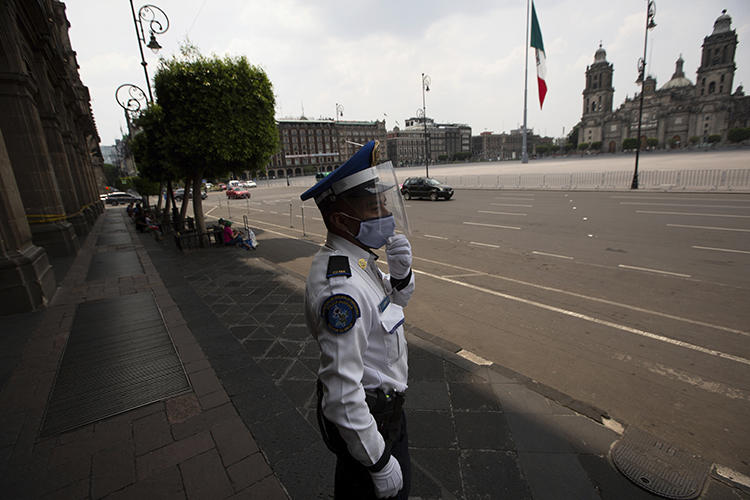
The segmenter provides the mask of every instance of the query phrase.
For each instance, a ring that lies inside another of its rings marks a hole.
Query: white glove
[[[383,469],[377,472],[370,472],[374,485],[377,498],[387,498],[394,497],[403,486],[403,480],[401,467],[398,461],[394,456],[390,456],[389,460]]]
[[[389,237],[386,243],[386,253],[390,276],[397,279],[403,279],[408,275],[412,264],[412,253],[411,246],[407,238],[402,234],[398,234]]]

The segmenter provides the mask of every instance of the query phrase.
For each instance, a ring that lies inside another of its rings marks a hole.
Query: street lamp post
[[[643,109],[644,93],[646,74],[645,70],[646,66],[646,59],[647,39],[649,30],[657,26],[654,21],[655,13],[655,0],[648,0],[647,7],[646,26],[644,40],[644,50],[643,57],[638,61],[639,79],[641,83],[641,93],[640,97],[638,121],[637,138],[637,144],[634,174],[631,185],[631,189],[638,189],[639,185],[638,172],[639,154],[641,146],[642,111]]]
[[[422,110],[424,130],[424,141],[426,177],[429,177],[429,140],[427,130],[427,121],[426,106],[425,93],[429,91],[429,87],[431,80],[429,76],[422,73],[422,83],[423,105]]]
[[[131,84],[122,84],[116,89],[115,96],[118,103],[123,109],[125,114],[129,137],[133,138],[133,126],[132,122],[133,116],[148,104],[145,93],[138,86]],[[136,162],[131,158],[134,167]],[[128,156],[131,156],[128,150]]]
[[[129,134],[132,136],[132,117],[148,104],[144,91],[136,85],[130,84],[121,84],[116,90],[115,95],[117,103],[124,109]]]
[[[137,16],[133,4],[133,0],[130,0],[131,9],[141,57],[141,64],[143,67],[146,80],[149,98],[149,102],[153,103],[153,96],[142,46],[144,44],[156,54],[161,47],[154,36],[157,34],[163,34],[169,29],[169,20],[164,11],[154,5],[146,4],[139,8]],[[151,35],[147,44],[143,27],[144,22],[148,23],[149,35]]]

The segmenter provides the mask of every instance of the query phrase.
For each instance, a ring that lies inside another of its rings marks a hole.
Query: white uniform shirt
[[[322,405],[324,416],[336,425],[352,456],[366,466],[375,464],[384,452],[384,443],[365,401],[365,389],[380,388],[387,392],[391,390],[402,392],[408,387],[407,347],[403,329],[403,309],[414,290],[414,279],[413,275],[408,285],[400,291],[392,288],[389,275],[381,272],[375,262],[375,255],[330,232],[326,244],[315,256],[307,279],[305,299],[306,322],[309,330],[319,343],[321,354],[318,376],[324,387]],[[330,256],[346,256],[352,276],[327,276]]]

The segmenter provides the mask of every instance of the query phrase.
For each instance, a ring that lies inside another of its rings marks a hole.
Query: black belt
[[[385,442],[385,449],[388,453],[393,444],[400,436],[402,424],[402,410],[405,399],[404,393],[392,391],[387,393],[381,389],[367,389],[365,393],[365,399],[369,409],[375,420],[377,427]],[[317,384],[318,406],[317,410],[319,427],[324,441],[328,448],[335,453],[348,453],[347,447],[336,426],[323,415],[322,406],[323,387],[322,382],[318,379]]]

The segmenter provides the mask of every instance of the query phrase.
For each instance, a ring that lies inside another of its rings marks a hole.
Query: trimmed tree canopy
[[[249,64],[246,57],[218,59],[194,55],[192,60],[171,59],[163,60],[155,77],[155,85],[158,102],[163,109],[168,131],[170,152],[186,175],[220,176],[233,168],[252,169],[264,167],[278,148],[278,134],[274,117],[275,101],[270,80],[262,69]]]

